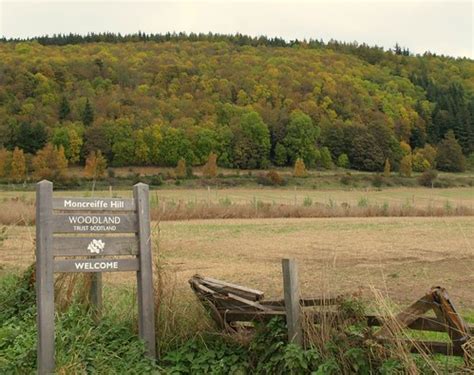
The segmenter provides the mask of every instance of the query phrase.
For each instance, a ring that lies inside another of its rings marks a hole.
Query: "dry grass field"
[[[302,292],[305,296],[327,294],[349,293],[361,291],[370,298],[373,287],[382,290],[384,294],[403,304],[419,297],[432,286],[439,285],[446,288],[458,306],[469,310],[474,308],[474,217],[418,218],[390,218],[279,219],[252,219],[169,221],[154,224],[154,251],[174,274],[177,288],[190,293],[187,280],[196,273],[245,285],[263,290],[268,297],[282,297],[282,285],[280,263],[282,257],[293,257],[299,261]],[[0,269],[22,268],[34,261],[34,227],[5,227],[0,244]],[[107,274],[105,280],[110,283],[125,283],[132,280],[131,274]]]
[[[346,203],[355,205],[362,200],[366,200],[372,204],[402,205],[407,204],[417,207],[426,207],[430,205],[438,208],[446,205],[474,207],[474,188],[457,188],[435,189],[418,187],[412,188],[357,189],[341,189],[327,190],[300,188],[263,188],[186,189],[182,188],[153,190],[151,194],[152,200],[159,201],[176,202],[203,202],[218,203],[228,199],[230,203],[245,204],[258,200],[264,203],[287,204],[303,204],[305,198],[310,198],[314,203],[329,204],[337,204]],[[131,196],[131,190],[127,191],[117,190],[107,191],[97,191],[93,193],[85,191],[59,191],[54,194],[58,196],[90,196],[105,197],[109,196],[126,197]],[[33,202],[35,192],[0,191],[0,201],[13,198]]]

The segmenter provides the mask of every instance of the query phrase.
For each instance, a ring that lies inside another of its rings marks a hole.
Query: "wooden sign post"
[[[148,185],[140,183],[134,186],[133,199],[93,198],[53,198],[53,184],[45,180],[37,183],[36,198],[36,280],[38,339],[38,374],[54,373],[54,272],[93,272],[99,276],[101,272],[115,272],[132,271],[136,272],[137,280],[139,335],[145,342],[148,356],[155,358],[156,354],[155,343],[155,322],[153,294],[149,194]],[[97,277],[93,283],[92,298],[95,308],[99,309],[101,302],[101,278]]]

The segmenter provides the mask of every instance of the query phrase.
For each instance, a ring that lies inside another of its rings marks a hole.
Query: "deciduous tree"
[[[26,180],[26,159],[23,151],[16,146],[12,154],[12,159],[10,169],[10,179],[15,182],[20,182]]]

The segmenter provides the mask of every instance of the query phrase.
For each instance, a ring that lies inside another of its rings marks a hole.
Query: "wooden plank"
[[[271,311],[271,308],[261,305],[259,302],[253,301],[248,300],[237,295],[235,295],[231,293],[229,293],[228,296],[233,299],[246,305],[249,306],[253,307],[259,310],[266,311]]]
[[[395,333],[407,327],[416,320],[422,315],[434,307],[434,302],[433,297],[431,293],[427,293],[427,294],[418,300],[401,312],[391,319],[389,319],[384,323],[379,331],[375,333],[375,336],[381,337],[384,336],[390,336]]]
[[[137,222],[135,214],[61,214],[53,215],[53,232],[56,233],[133,233],[137,231]]]
[[[298,274],[297,263],[292,259],[283,259],[282,262],[284,294],[287,321],[288,335],[289,342],[301,346],[303,342],[303,338],[301,320],[301,307],[299,303],[300,299],[298,280]]]
[[[54,360],[55,347],[54,338],[54,284],[53,265],[52,242],[52,198],[53,184],[48,181],[44,180],[36,184],[36,200],[37,204],[36,211],[36,279],[37,313],[38,341],[37,352],[37,368],[40,375],[53,373],[55,365]]]
[[[146,347],[148,357],[156,358],[155,324],[153,278],[152,269],[151,242],[149,199],[149,189],[148,185],[141,183],[134,185],[133,192],[138,218],[139,252],[139,270],[137,273],[137,284],[139,323],[139,332],[140,338],[144,340]]]
[[[102,258],[100,259],[78,259],[56,260],[54,262],[54,272],[111,272],[134,271],[138,270],[138,258],[130,259],[114,259]]]
[[[136,236],[106,237],[107,236],[87,237],[55,236],[53,239],[53,256],[80,256],[103,255],[138,255],[138,239]]]
[[[238,295],[240,291],[250,295],[254,295],[256,300],[260,300],[264,298],[264,292],[259,290],[253,289],[238,285],[207,277],[201,277],[197,275],[196,277],[204,284],[223,288],[227,287],[234,290],[233,293]]]
[[[135,211],[135,202],[133,199],[111,198],[77,198],[73,197],[65,198],[53,198],[53,210],[70,211],[108,211],[106,212],[115,211]]]

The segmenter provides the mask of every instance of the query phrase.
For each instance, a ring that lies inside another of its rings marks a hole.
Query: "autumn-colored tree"
[[[206,163],[203,168],[203,174],[205,177],[212,178],[217,176],[217,154],[211,152]]]
[[[9,164],[11,163],[11,152],[7,150],[4,148],[0,148],[0,178],[5,177],[8,175]]]
[[[68,164],[63,145],[57,147],[50,143],[48,143],[44,148],[38,151],[32,162],[33,165],[34,175],[36,179],[47,179],[53,181],[64,181],[67,177],[67,168]]]
[[[383,173],[384,177],[390,177],[391,173],[391,167],[389,159],[387,158],[385,161],[384,167],[384,171]]]
[[[400,175],[406,177],[410,177],[412,173],[412,156],[410,155],[405,155],[402,159],[400,163],[400,166],[399,171]]]
[[[186,165],[186,160],[183,158],[182,158],[178,161],[175,172],[177,177],[179,178],[183,178],[186,177],[186,170],[187,172]]]
[[[85,175],[91,179],[96,180],[104,177],[106,170],[107,166],[107,162],[105,158],[102,154],[100,150],[96,151],[92,151],[89,155],[86,160],[84,171]]]
[[[407,143],[403,141],[401,141],[400,144],[401,149],[403,153],[403,157],[404,156],[410,155],[412,150],[411,151],[411,146]]]
[[[306,169],[305,164],[302,158],[297,158],[295,162],[293,175],[296,177],[303,177],[307,176],[307,172]]]
[[[25,180],[26,176],[26,162],[25,155],[22,149],[15,147],[15,148],[12,154],[12,159],[10,169],[10,179],[15,182],[20,182]]]

